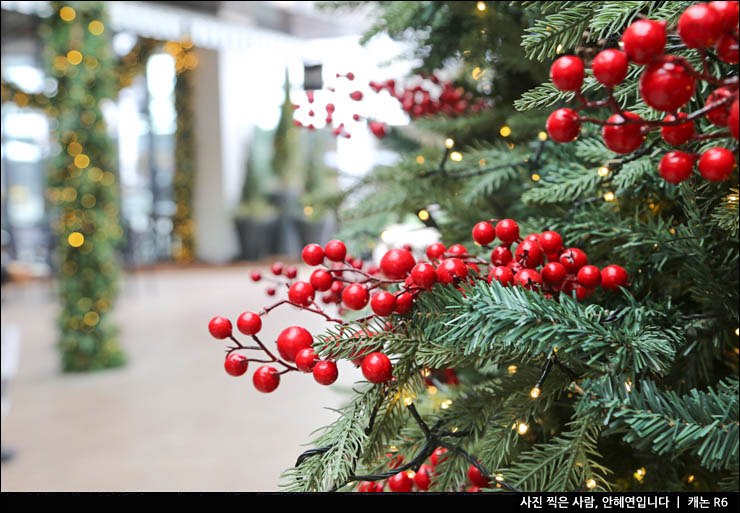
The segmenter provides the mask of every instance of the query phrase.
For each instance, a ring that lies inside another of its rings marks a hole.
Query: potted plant
[[[269,149],[269,133],[256,129],[252,142],[246,166],[246,176],[242,190],[240,202],[235,217],[235,224],[240,245],[239,259],[256,260],[274,252],[275,242],[275,236],[278,220],[278,210],[268,199],[267,191],[269,184],[266,170],[269,160],[266,149]]]
[[[307,132],[305,136],[306,155],[304,173],[304,193],[301,199],[303,207],[303,214],[298,221],[298,225],[302,240],[304,245],[313,242],[324,244],[330,239],[335,229],[335,223],[333,211],[338,205],[341,199],[338,195],[337,176],[336,171],[327,167],[323,161],[323,157],[329,145],[330,140],[328,134],[320,132]]]

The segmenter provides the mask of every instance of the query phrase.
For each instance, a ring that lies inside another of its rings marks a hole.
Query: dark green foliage
[[[431,210],[445,244],[464,243],[471,252],[488,261],[490,249],[472,245],[470,230],[476,221],[507,218],[518,220],[523,235],[550,229],[562,233],[566,247],[580,247],[598,268],[617,263],[628,271],[630,286],[618,292],[598,291],[588,299],[548,298],[537,292],[478,281],[457,288],[441,286],[419,296],[410,314],[393,317],[390,332],[355,324],[319,336],[322,355],[345,358],[364,348],[383,351],[393,359],[395,383],[389,386],[383,405],[384,418],[365,439],[357,434],[358,472],[388,470],[384,452],[397,451],[409,462],[423,445],[426,436],[398,401],[410,397],[426,422],[465,434],[453,440],[505,483],[527,491],[619,490],[644,491],[738,490],[738,337],[739,265],[737,173],[721,184],[707,181],[697,174],[677,187],[659,178],[656,164],[670,148],[652,131],[639,150],[630,155],[615,155],[604,146],[599,127],[586,124],[576,143],[515,142],[513,146],[493,140],[454,146],[464,156],[460,162],[444,160],[444,136],[459,140],[469,118],[459,118],[446,123],[436,145],[415,147],[396,166],[376,168],[346,194],[353,206],[342,211],[343,233],[357,252],[369,247],[389,223],[410,219],[422,208]],[[689,2],[523,2],[509,7],[530,23],[522,41],[527,55],[548,65],[559,53],[615,47],[625,27],[640,14],[674,24]],[[377,29],[398,38],[418,36],[416,52],[433,68],[460,47],[464,37],[451,30],[452,20],[464,27],[476,4],[462,1],[452,6],[381,2]],[[459,491],[466,488],[468,461],[455,453],[438,466],[431,490]],[[571,99],[546,82],[525,93],[515,106],[524,112],[540,109],[546,114]],[[625,82],[615,90],[619,103],[645,117],[659,118],[642,103],[636,89],[640,68],[633,66]],[[285,474],[289,489],[312,489],[325,469],[311,460]],[[434,379],[430,388],[420,378],[428,369],[458,368],[462,383],[453,387]],[[688,143],[688,151],[700,152],[714,145],[737,151],[737,141],[728,137]],[[538,398],[529,396],[547,361],[553,362]],[[711,88],[699,87],[688,111],[702,106]],[[381,385],[361,391],[352,404],[378,397]],[[584,89],[589,97],[599,98],[604,92],[590,76]],[[335,424],[314,446],[342,436]],[[714,71],[726,77],[734,72],[731,67],[712,61]],[[470,55],[499,50],[479,41]],[[696,121],[699,134],[716,131],[704,120]],[[694,50],[679,50],[692,63],[699,58]],[[369,425],[367,406],[360,427]],[[434,129],[434,120],[423,120],[426,129]],[[668,49],[679,47],[671,35]],[[606,110],[592,113],[605,119]],[[419,27],[431,27],[419,36]]]

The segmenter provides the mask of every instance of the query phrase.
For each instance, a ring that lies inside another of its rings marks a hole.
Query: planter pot
[[[239,258],[245,260],[256,260],[273,253],[273,249],[275,245],[275,237],[278,220],[277,218],[268,220],[259,220],[251,218],[243,218],[239,219],[234,219],[240,245],[240,254]]]
[[[333,224],[333,219],[327,216],[317,221],[309,221],[305,219],[299,219],[297,222],[303,245],[311,243],[316,243],[323,246],[329,241],[334,230]]]

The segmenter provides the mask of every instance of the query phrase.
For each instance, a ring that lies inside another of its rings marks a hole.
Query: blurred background
[[[341,12],[319,10],[310,2],[42,2],[2,1],[2,491],[191,490],[277,491],[280,472],[292,465],[312,431],[335,418],[325,407],[338,407],[360,373],[350,365],[333,387],[308,386],[288,375],[278,393],[268,396],[255,391],[248,378],[237,380],[223,372],[221,346],[208,335],[207,322],[216,313],[235,319],[243,310],[257,310],[268,303],[263,284],[249,280],[250,269],[266,270],[274,260],[297,264],[301,248],[308,242],[327,242],[336,231],[336,205],[325,199],[340,194],[375,165],[394,163],[397,153],[380,147],[366,117],[383,119],[384,128],[408,124],[409,116],[391,95],[370,95],[368,83],[403,76],[413,67],[413,60],[397,58],[406,48],[382,34],[361,46],[359,37],[369,26],[363,9]],[[265,340],[272,340],[288,324],[320,329],[319,318],[277,310],[265,325]],[[351,97],[357,90],[367,96],[361,103]]]

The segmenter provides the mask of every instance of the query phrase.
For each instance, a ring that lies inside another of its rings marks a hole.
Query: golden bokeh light
[[[94,20],[89,23],[88,28],[91,34],[96,35],[101,35],[104,31],[104,25],[101,21],[97,20]]]
[[[76,50],[70,50],[67,54],[66,58],[69,63],[73,65],[77,65],[81,63],[83,58],[82,53]]]
[[[81,153],[77,155],[76,155],[74,159],[74,163],[77,168],[83,169],[89,166],[90,162],[90,158],[86,155]]]
[[[76,13],[74,9],[68,6],[66,6],[61,8],[59,13],[62,20],[69,22],[70,21],[74,20],[76,16]]]
[[[511,128],[508,126],[504,125],[500,130],[500,135],[504,137],[509,137],[507,136],[511,135]]]
[[[71,247],[79,247],[83,244],[85,239],[83,235],[79,232],[72,232],[68,237],[68,242]]]

